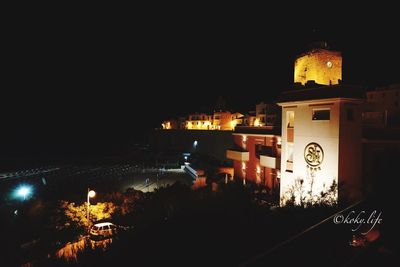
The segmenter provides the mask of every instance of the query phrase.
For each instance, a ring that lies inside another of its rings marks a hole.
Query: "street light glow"
[[[31,195],[32,191],[32,190],[30,186],[23,185],[19,187],[18,187],[16,191],[16,195],[24,200],[30,195]]]
[[[90,190],[88,193],[88,196],[91,198],[95,197],[96,194],[94,190]]]

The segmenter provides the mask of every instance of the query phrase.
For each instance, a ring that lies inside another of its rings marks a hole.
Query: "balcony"
[[[273,169],[280,169],[280,158],[273,157],[265,155],[260,155],[260,164],[261,166]]]
[[[231,149],[230,149],[226,151],[226,157],[229,159],[240,161],[249,161],[249,152],[247,151],[242,151]]]

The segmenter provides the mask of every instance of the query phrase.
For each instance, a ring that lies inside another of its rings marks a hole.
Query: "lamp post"
[[[89,224],[90,220],[90,217],[89,219],[90,211],[90,198],[91,198],[95,197],[96,193],[95,191],[91,190],[88,188],[87,199],[87,219]]]

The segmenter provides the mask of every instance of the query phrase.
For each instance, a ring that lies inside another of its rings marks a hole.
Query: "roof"
[[[318,87],[307,88],[304,86],[300,87],[305,89],[292,89],[288,91],[283,92],[278,96],[277,103],[292,102],[298,101],[315,100],[319,99],[340,98],[363,99],[365,98],[365,89],[359,86],[345,85],[342,84],[326,86],[322,85],[314,84]]]
[[[104,223],[100,223],[94,224],[94,226],[99,227],[110,225],[113,225],[113,223],[107,222],[102,222]]]

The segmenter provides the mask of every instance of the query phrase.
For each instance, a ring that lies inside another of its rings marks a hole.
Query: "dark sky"
[[[221,95],[232,110],[247,111],[258,101],[272,101],[278,93],[289,86],[293,78],[293,63],[295,55],[304,50],[308,43],[321,39],[326,40],[332,48],[343,51],[343,82],[372,86],[400,82],[398,23],[362,17],[343,21],[337,16],[333,18],[340,22],[323,26],[318,18],[310,23],[300,20],[285,23],[259,15],[251,15],[211,13],[167,13],[151,11],[130,16],[102,13],[97,16],[67,16],[37,17],[27,20],[14,19],[8,22],[7,36],[3,35],[7,48],[6,70],[3,74],[2,123],[1,156],[16,157],[27,155],[77,153],[122,147],[142,138],[146,129],[157,127],[162,119],[212,107]]]

